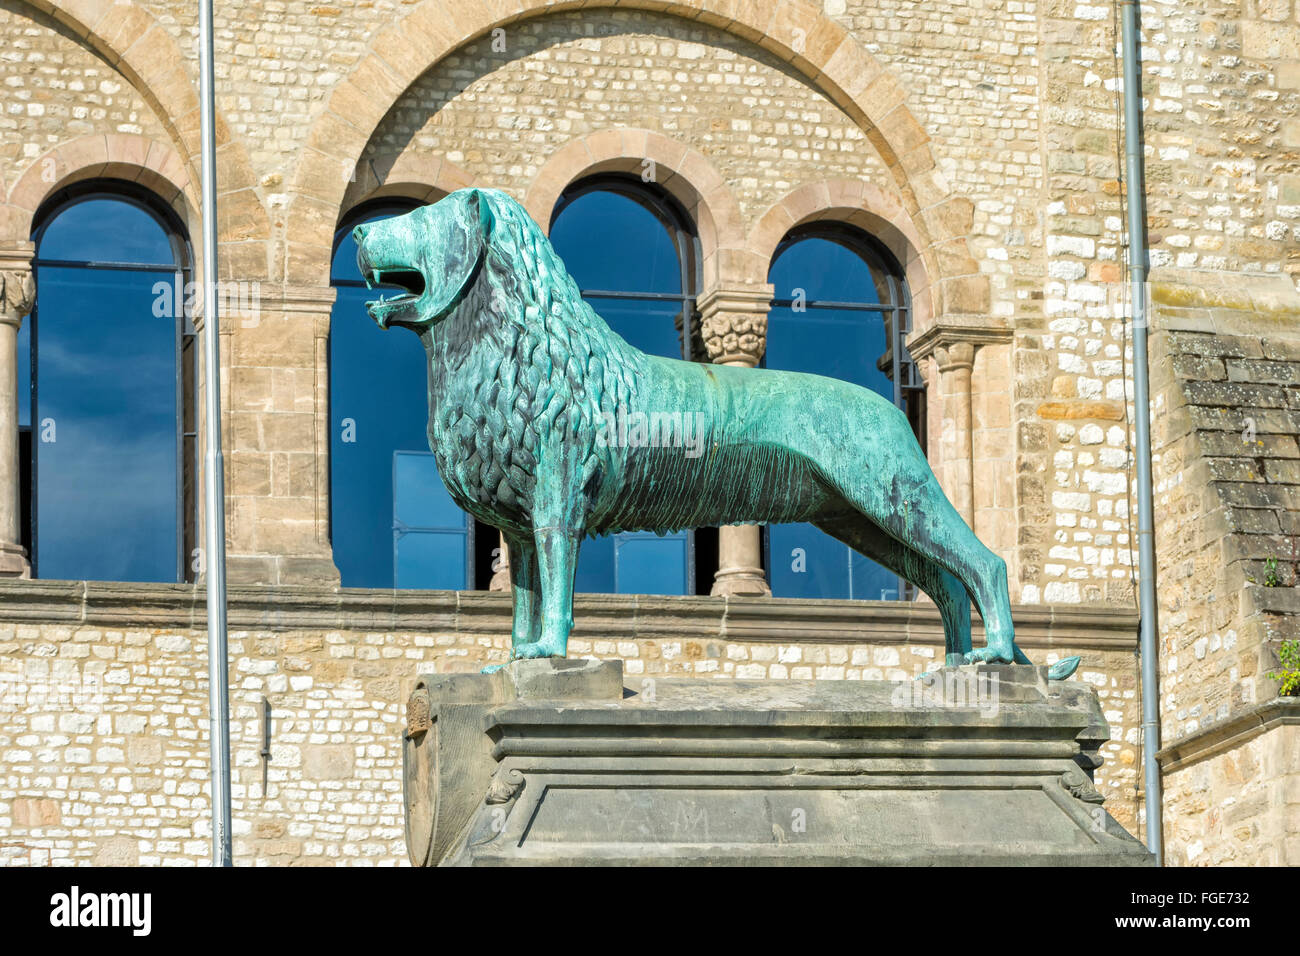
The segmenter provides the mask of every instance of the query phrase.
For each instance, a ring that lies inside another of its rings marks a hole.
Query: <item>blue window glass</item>
[[[432,452],[395,451],[393,455],[393,558],[397,588],[467,589],[472,587],[472,537],[465,513],[453,502],[440,477]]]
[[[351,232],[355,225],[405,213],[417,203],[372,205],[349,218],[337,235],[331,280],[337,291],[330,330],[331,524],[334,559],[345,587],[466,589],[474,586],[473,568],[466,555],[474,522],[450,501],[429,452],[427,433],[427,374],[424,349],[407,329],[381,330],[366,313],[365,304],[383,293],[367,289],[356,267],[356,248]]]
[[[694,310],[695,240],[686,217],[673,204],[634,177],[595,177],[569,188],[554,210],[549,238],[590,304],[621,337],[646,353],[689,359],[689,320]],[[693,533],[686,531],[671,534],[625,533],[586,539],[582,546],[574,583],[577,592],[683,594],[693,593]]]
[[[873,251],[869,239],[833,227],[823,232],[806,232],[787,237],[774,258],[769,274],[775,296],[769,315],[765,365],[770,368],[806,372],[846,380],[875,391],[891,401],[898,401],[894,382],[877,361],[890,352],[890,333],[896,326],[906,331],[905,292],[882,255]],[[901,579],[810,524],[771,525],[766,532],[770,584],[774,596],[810,598],[899,599]]]
[[[194,541],[193,487],[195,462],[192,429],[186,425],[193,415],[193,328],[186,313],[183,291],[189,275],[185,244],[170,216],[124,186],[122,195],[107,193],[108,183],[55,200],[35,233],[38,301],[19,347],[33,356],[25,382],[20,378],[20,425],[29,428],[33,477],[30,503],[33,573],[41,578],[131,581],[185,581]]]

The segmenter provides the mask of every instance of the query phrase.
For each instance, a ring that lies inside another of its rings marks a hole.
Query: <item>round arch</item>
[[[928,325],[935,313],[932,271],[923,254],[923,238],[900,200],[872,183],[848,179],[833,179],[797,187],[768,208],[756,221],[747,238],[747,249],[750,256],[764,263],[770,263],[779,245],[791,231],[815,222],[837,222],[860,228],[883,244],[901,265],[912,296],[913,319],[917,328]]]
[[[175,178],[183,177],[197,183],[200,148],[199,94],[184,66],[187,60],[173,35],[146,10],[136,3],[105,3],[98,0],[23,0],[24,4],[70,28],[79,39],[121,73],[153,111],[171,140],[170,149],[182,159]],[[270,222],[256,189],[257,183],[243,143],[231,141],[224,118],[218,109],[216,118],[217,146],[222,152],[222,220],[242,224],[236,239],[270,239]],[[18,222],[11,221],[14,210],[0,210],[0,235],[25,235],[30,226],[30,216],[23,225],[23,211],[17,211]],[[94,148],[85,157],[68,156],[74,169],[92,165]]]
[[[174,210],[192,236],[196,234],[199,187],[191,180],[185,160],[170,146],[136,134],[87,134],[54,147],[32,163],[14,185],[6,198],[11,227],[24,237],[32,231],[36,213],[49,197],[79,182],[95,179],[114,179],[134,183],[154,194],[165,205]]]
[[[596,0],[595,6],[652,10],[707,24],[749,40],[786,61],[863,128],[898,185],[909,213],[915,217],[924,255],[933,256],[932,270],[960,276],[975,271],[953,217],[943,213],[952,191],[936,167],[927,134],[905,104],[902,86],[839,24],[802,0],[792,0],[775,8],[716,0]],[[591,5],[588,1],[518,0],[509,13],[494,5],[468,5],[450,10],[441,3],[422,2],[403,19],[371,36],[370,51],[335,90],[312,127],[293,184],[294,201],[289,214],[289,235],[296,237],[288,259],[318,274],[299,276],[298,282],[317,282],[328,268],[328,251],[347,186],[327,174],[361,155],[382,118],[406,89],[454,49],[513,21]],[[932,243],[953,246],[943,254],[930,253]]]
[[[655,184],[671,196],[694,223],[699,240],[704,289],[717,281],[719,252],[723,249],[745,254],[744,226],[738,203],[719,173],[701,153],[660,133],[644,129],[620,128],[600,131],[572,141],[550,155],[529,186],[523,205],[544,230],[549,230],[552,210],[566,189],[579,180],[604,173],[614,172],[635,175]]]
[[[475,185],[474,176],[444,157],[407,149],[399,153],[387,152],[364,157],[359,163],[344,195],[339,221],[343,223],[358,207],[383,199],[407,199],[422,203],[433,203],[454,190]]]

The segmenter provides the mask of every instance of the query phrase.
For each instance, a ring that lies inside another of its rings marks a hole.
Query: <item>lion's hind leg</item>
[[[509,568],[513,602],[512,648],[537,642],[540,632],[540,604],[541,600],[538,562],[535,544],[530,537],[507,534],[505,538],[509,553]]]
[[[945,645],[945,662],[949,665],[962,664],[972,648],[971,635],[971,600],[965,587],[952,573],[886,533],[865,516],[857,514],[816,523],[818,528],[915,585],[932,599],[938,608],[944,629]]]
[[[967,652],[967,662],[985,661],[1011,663],[1015,655],[1014,635],[1005,562],[980,541],[948,500],[913,437],[905,419],[898,413],[894,428],[886,428],[875,435],[869,451],[881,450],[889,455],[886,467],[856,467],[838,450],[827,454],[834,467],[821,469],[830,478],[834,492],[887,533],[957,577],[974,601],[985,624],[986,646]]]

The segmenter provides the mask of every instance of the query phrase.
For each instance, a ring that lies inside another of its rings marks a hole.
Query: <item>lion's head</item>
[[[368,303],[370,315],[382,329],[400,325],[418,332],[429,356],[430,441],[444,479],[459,503],[499,527],[511,520],[513,502],[528,500],[535,447],[553,434],[584,461],[610,453],[595,446],[595,437],[607,414],[628,403],[635,379],[644,372],[647,358],[617,335],[583,299],[580,290],[543,231],[516,200],[496,189],[466,188],[407,214],[359,226],[354,232],[360,270],[370,284],[399,285],[403,294]]]
[[[455,309],[478,273],[491,239],[493,219],[489,204],[478,189],[462,189],[432,205],[419,207],[407,214],[357,226],[352,232],[357,245],[357,265],[368,287],[383,284],[400,286],[404,292],[367,303],[368,313],[381,328],[404,327],[421,333]]]

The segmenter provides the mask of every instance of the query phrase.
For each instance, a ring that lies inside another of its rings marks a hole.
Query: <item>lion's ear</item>
[[[490,243],[495,220],[489,204],[480,189],[474,188],[471,192],[469,203],[471,210],[477,213],[477,218],[481,228],[484,248]]]

